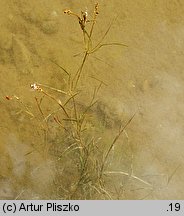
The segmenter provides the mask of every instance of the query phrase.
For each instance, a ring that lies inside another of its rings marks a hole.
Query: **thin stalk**
[[[102,165],[100,173],[101,173],[100,176],[101,178],[104,170],[104,167],[106,163],[108,157],[115,144],[119,138],[126,128],[131,122],[135,116],[136,112],[126,123],[119,132],[114,139],[107,152],[105,155]]]
[[[73,87],[73,89],[76,89],[78,83],[81,76],[82,71],[85,63],[88,55],[88,51],[86,51],[83,58],[82,63],[80,67],[76,73],[73,79],[73,83],[75,79],[76,79],[75,83]]]
[[[51,95],[41,89],[41,92],[45,95],[49,97],[55,101],[56,101],[59,106],[60,106],[67,117],[69,118],[69,115],[64,107],[61,102]]]
[[[98,45],[99,47],[100,45],[110,30],[113,24],[117,17],[115,17],[111,22],[108,28],[104,34],[101,39],[96,45],[93,49],[94,51],[97,47],[98,49]]]
[[[97,51],[102,47],[107,46],[122,46],[129,47],[125,44],[119,43],[104,43],[106,44],[102,44],[97,47],[94,48],[88,53],[91,54]]]

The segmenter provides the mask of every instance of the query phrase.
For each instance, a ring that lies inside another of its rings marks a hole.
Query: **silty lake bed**
[[[104,35],[103,44],[120,43],[127,46],[116,45],[102,46],[95,52],[89,55],[84,66],[78,88],[80,93],[76,98],[78,110],[83,112],[93,96],[93,90],[101,84],[97,97],[97,102],[89,111],[85,127],[89,133],[83,138],[88,140],[93,139],[98,147],[90,157],[88,170],[85,176],[85,181],[81,180],[78,171],[79,167],[75,159],[78,153],[72,145],[75,145],[61,127],[67,127],[69,123],[62,122],[58,102],[63,100],[64,96],[58,90],[65,90],[67,85],[67,76],[63,69],[75,73],[80,66],[83,58],[84,46],[83,34],[79,24],[77,18],[63,13],[66,8],[80,15],[82,10],[88,13],[88,19],[92,22],[95,1],[74,1],[66,2],[59,0],[34,0],[30,2],[25,0],[0,0],[0,23],[1,27],[0,38],[0,104],[1,108],[0,117],[0,199],[7,199],[143,199],[183,199],[184,165],[184,147],[183,143],[184,133],[184,93],[184,52],[184,32],[183,28],[184,20],[184,3],[179,0],[160,0],[110,1],[99,1],[99,12],[90,45],[98,43]],[[125,125],[135,113],[135,116],[123,132],[116,143],[111,149],[104,172],[104,182],[97,181],[97,177],[91,175],[94,166],[98,168],[101,159],[105,156],[109,146],[117,135],[121,125]],[[32,90],[29,86],[36,83],[49,95],[42,95],[42,92]],[[77,184],[78,178],[81,185],[79,190]]]

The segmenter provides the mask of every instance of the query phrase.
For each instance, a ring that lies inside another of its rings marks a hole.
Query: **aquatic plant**
[[[93,108],[98,102],[98,94],[102,86],[106,85],[105,82],[94,77],[99,84],[94,88],[92,96],[89,103],[82,102],[80,98],[81,93],[80,86],[80,82],[82,78],[82,73],[84,73],[84,67],[89,57],[103,47],[108,46],[126,46],[125,44],[119,43],[103,43],[104,39],[109,32],[113,22],[113,20],[99,41],[95,44],[93,40],[93,35],[99,12],[99,6],[97,2],[94,7],[92,19],[88,19],[88,15],[87,11],[82,11],[80,15],[75,13],[68,9],[64,10],[64,14],[75,17],[78,20],[79,26],[82,32],[84,45],[83,56],[80,65],[75,72],[71,72],[69,71],[55,61],[51,61],[64,72],[66,80],[66,84],[63,89],[60,89],[39,83],[34,83],[30,85],[31,89],[39,93],[39,98],[35,96],[36,105],[40,114],[42,119],[41,123],[45,138],[45,143],[43,147],[44,156],[52,155],[53,156],[57,166],[57,173],[55,181],[55,186],[56,190],[53,190],[54,198],[59,199],[112,199],[116,198],[110,190],[107,183],[109,181],[107,177],[108,174],[120,174],[137,180],[149,186],[150,187],[152,185],[137,177],[132,173],[109,171],[108,169],[109,157],[121,135],[125,132],[125,130],[134,118],[135,114],[126,122],[123,125],[120,120],[119,131],[115,134],[114,138],[110,137],[111,141],[109,139],[105,140],[102,139],[100,133],[102,132],[100,129],[98,118]],[[57,139],[49,140],[49,135],[53,129],[50,125],[51,119],[58,126],[56,130],[57,135]],[[46,114],[44,110],[43,100],[47,99],[50,101],[51,106],[55,107],[55,103],[58,107]],[[34,114],[21,102],[26,112],[33,118],[35,118]],[[5,98],[9,100],[14,98],[20,102],[20,98],[16,96],[10,97],[8,96]],[[54,91],[57,95],[53,93]]]

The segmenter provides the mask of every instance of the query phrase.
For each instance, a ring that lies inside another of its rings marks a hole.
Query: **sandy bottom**
[[[123,133],[114,147],[109,157],[109,163],[106,175],[108,193],[102,198],[125,199],[184,199],[184,164],[184,131],[184,65],[183,61],[184,39],[184,3],[180,0],[165,0],[161,1],[141,0],[130,1],[122,0],[109,1],[108,5],[104,0],[99,0],[99,16],[94,31],[92,43],[96,44],[103,36],[112,21],[114,22],[102,43],[122,43],[128,46],[114,46],[102,47],[88,58],[85,64],[80,84],[80,102],[82,107],[91,98],[93,90],[100,80],[104,82],[98,96],[98,102],[90,114],[95,116],[98,133],[93,135],[102,140],[107,145],[112,142],[118,130],[120,122],[124,124],[135,114],[131,123]],[[56,152],[55,145],[63,143],[64,136],[53,119],[49,120],[49,134],[46,138],[43,126],[43,117],[38,108],[35,98],[41,98],[39,92],[31,91],[30,84],[39,83],[47,90],[54,94],[61,101],[62,95],[47,88],[50,86],[57,89],[64,89],[66,84],[66,74],[53,61],[72,72],[77,70],[82,61],[83,40],[82,33],[77,20],[73,17],[62,14],[66,7],[79,14],[81,10],[87,10],[90,15],[93,11],[93,1],[70,1],[70,3],[63,3],[58,0],[34,0],[30,1],[22,0],[1,0],[0,7],[0,78],[1,82],[0,89],[0,199],[56,199],[65,198],[65,189],[74,171],[67,162],[65,168],[58,163],[58,147]],[[59,106],[49,99],[43,102],[44,115],[48,115]],[[62,177],[62,181],[58,181],[58,176]]]

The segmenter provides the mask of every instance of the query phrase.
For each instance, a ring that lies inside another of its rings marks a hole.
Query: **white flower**
[[[41,88],[35,83],[33,84],[30,85],[30,86],[32,90],[40,90]]]

